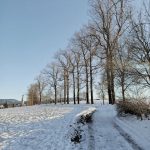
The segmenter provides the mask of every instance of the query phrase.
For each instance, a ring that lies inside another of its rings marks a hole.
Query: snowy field
[[[0,109],[0,149],[3,150],[82,150],[135,150],[148,150],[148,147],[150,147],[150,121],[148,120],[140,121],[133,117],[121,118],[117,118],[116,114],[115,107],[110,105],[105,105],[103,106],[99,103],[92,105],[80,104],[82,105],[60,105],[62,104],[54,105],[42,105],[29,107],[25,107],[5,109]],[[86,113],[91,110],[95,110],[96,107],[96,111],[93,115],[93,119],[92,123],[84,124],[79,124],[82,131],[82,138],[80,143],[74,144],[70,139],[70,134],[72,127],[78,118],[81,114]]]
[[[80,113],[80,112],[89,108],[89,106],[83,105],[73,106],[75,105],[39,105],[41,106],[23,107],[18,108],[2,109],[0,111],[0,149],[11,150],[55,150],[60,149],[64,150],[66,149],[70,149],[70,140],[68,136],[68,131],[76,115]]]

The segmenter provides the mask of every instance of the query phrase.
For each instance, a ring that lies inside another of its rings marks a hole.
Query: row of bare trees
[[[42,98],[52,97],[55,104],[58,102],[62,102],[69,104],[70,100],[72,96],[74,104],[78,103],[79,105],[81,99],[85,99],[87,104],[94,103],[95,90],[97,89],[103,100],[108,98],[110,104],[114,104],[116,97],[126,100],[131,93],[131,89],[135,87],[150,88],[150,15],[150,10],[143,1],[143,9],[136,15],[132,8],[132,3],[127,0],[89,0],[90,8],[90,20],[88,24],[83,27],[80,31],[75,33],[71,39],[66,50],[59,50],[55,56],[55,62],[48,64],[46,67],[36,79],[36,83],[34,85],[36,88],[38,100],[41,104]],[[30,98],[33,102],[32,90],[33,92],[33,83],[30,88],[28,94]]]

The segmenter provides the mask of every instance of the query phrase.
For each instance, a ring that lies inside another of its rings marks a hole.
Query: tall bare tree
[[[132,17],[131,26],[131,32],[130,37],[128,41],[130,52],[130,57],[132,58],[132,62],[133,66],[132,67],[133,69],[132,74],[143,87],[150,87],[150,42],[149,44],[150,38],[150,17],[149,12],[150,14],[150,8],[147,7],[147,5],[143,5],[145,6],[145,10],[142,10],[142,12],[140,12],[138,18],[134,19]]]
[[[47,84],[45,80],[43,75],[41,74],[35,78],[37,85],[38,92],[39,96],[39,103],[41,103],[42,99],[42,95],[45,88],[46,88]]]
[[[66,99],[67,100],[67,104],[69,104],[69,90],[70,82],[69,84],[70,72],[70,66],[71,66],[69,58],[69,53],[68,51],[64,51],[63,50],[59,51],[56,55],[56,58],[59,62],[60,63],[60,67],[63,69],[64,75],[63,74],[64,78],[64,103],[66,103]],[[67,96],[67,99],[66,98]]]
[[[57,101],[57,95],[58,85],[59,87],[58,83],[60,79],[59,74],[59,69],[57,64],[55,63],[50,63],[52,64],[48,64],[46,68],[43,70],[43,74],[47,75],[46,76],[47,83],[49,83],[50,87],[54,89],[54,94],[55,92],[54,97],[54,101],[56,105]]]
[[[87,70],[86,69],[86,74],[89,74],[89,78],[91,79],[85,80],[87,81],[89,80],[90,84],[90,92],[91,104],[95,103],[94,102],[93,97],[93,79],[94,81],[93,74],[93,70],[94,70],[96,66],[93,66],[94,59],[96,54],[96,50],[97,44],[95,41],[95,37],[94,39],[93,36],[91,36],[89,32],[87,27],[86,27],[82,30],[82,34],[80,38],[82,45],[82,53],[84,60],[84,64]],[[89,68],[89,73],[88,71]]]
[[[82,65],[85,67],[83,67],[85,70],[85,76],[86,92],[86,103],[89,104],[89,55],[88,51],[89,52],[86,47],[85,42],[86,42],[86,38],[83,34],[85,33],[82,31],[77,33],[76,33],[75,37],[76,43],[78,46],[82,56],[83,61],[82,59]]]
[[[68,58],[70,62],[70,71],[72,75],[73,87],[73,96],[74,104],[76,104],[76,85],[75,81],[76,83],[75,76],[76,64],[76,60],[74,54],[75,53],[70,53],[68,56]],[[70,52],[71,52],[71,51],[70,50]]]
[[[121,94],[122,92],[121,96],[124,102],[126,100],[126,96],[125,96],[127,91],[131,85],[132,86],[134,84],[134,80],[135,80],[131,75],[132,67],[133,63],[130,57],[130,54],[128,49],[127,44],[125,40],[125,36],[124,38],[124,41],[122,41],[123,45],[120,44],[120,45],[117,50],[117,54],[116,52],[114,63],[115,61],[115,75],[116,79],[115,77],[116,85],[117,87],[121,88]]]
[[[72,41],[72,45],[71,52],[72,50],[72,55],[74,58],[75,67],[76,71],[75,70],[76,76],[75,74],[76,80],[75,80],[77,92],[76,94],[77,96],[77,102],[79,105],[80,101],[80,96],[81,82],[81,71],[83,66],[82,65],[81,59],[82,60],[81,56],[82,58],[81,53],[79,50],[77,45]]]
[[[115,76],[114,75],[114,56],[116,52],[114,51],[117,49],[119,42],[119,40],[122,35],[125,31],[126,30],[125,26],[127,19],[129,15],[127,11],[126,6],[127,1],[121,0],[91,0],[91,7],[92,7],[91,11],[93,23],[91,26],[92,35],[97,39],[99,44],[101,47],[101,51],[102,55],[105,55],[105,60],[106,64],[105,66],[107,78],[108,93],[109,101],[110,104],[114,104],[115,102],[115,97],[114,80]]]

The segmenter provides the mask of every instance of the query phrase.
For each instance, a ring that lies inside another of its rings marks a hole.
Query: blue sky
[[[27,87],[33,82],[35,78],[45,66],[47,63],[51,62],[56,51],[67,46],[69,40],[75,31],[78,31],[82,26],[88,22],[88,0],[0,0],[0,98],[14,98],[19,100],[21,99],[21,95],[27,93]]]

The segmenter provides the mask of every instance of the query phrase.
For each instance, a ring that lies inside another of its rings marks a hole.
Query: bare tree
[[[95,103],[94,102],[93,97],[93,72],[94,68],[93,63],[96,50],[95,44],[95,40],[88,32],[88,28],[86,27],[84,28],[79,32],[75,34],[74,39],[74,43],[77,43],[75,44],[78,48],[78,52],[75,53],[78,53],[78,57],[80,56],[81,59],[79,60],[81,61],[80,65],[83,66],[82,71],[83,73],[85,73],[85,77],[86,91],[86,99],[88,104],[89,102],[89,90],[90,92],[91,104]],[[84,71],[85,69],[85,72],[83,72]],[[90,86],[90,91],[89,89]]]
[[[45,80],[43,75],[41,74],[35,78],[36,82],[37,82],[37,86],[39,97],[39,103],[41,103],[42,99],[42,95],[44,90],[47,85],[46,81]]]
[[[72,50],[73,56],[75,60],[76,68],[76,83],[77,81],[76,85],[77,89],[77,95],[76,93],[77,97],[77,101],[79,105],[80,101],[80,96],[81,82],[82,84],[81,77],[81,73],[83,66],[82,65],[82,61],[80,60],[82,60],[81,56],[82,58],[80,51],[74,47],[76,47],[75,45]]]
[[[60,82],[59,85],[57,92],[59,97],[59,102],[62,103],[63,95],[64,86],[63,83]]]
[[[66,103],[66,94],[67,96],[67,104],[69,104],[69,89],[70,83],[69,85],[70,71],[70,66],[71,66],[69,58],[69,52],[67,51],[59,51],[56,55],[56,59],[59,61],[60,65],[60,66],[63,70],[64,74],[63,77],[64,75],[64,103]]]
[[[116,52],[114,63],[115,61],[115,75],[116,87],[117,85],[120,89],[121,87],[122,98],[124,102],[126,99],[126,95],[125,97],[126,93],[125,95],[126,92],[129,88],[131,86],[134,84],[134,80],[135,80],[131,75],[132,67],[133,63],[130,57],[130,54],[128,50],[127,45],[125,41],[125,37],[124,36],[124,41],[122,43],[124,42],[124,44],[119,46],[117,50],[117,54]]]
[[[50,87],[54,89],[54,93],[55,93],[54,99],[55,105],[57,102],[57,93],[58,83],[60,79],[59,74],[59,69],[57,64],[56,63],[52,63],[48,65],[47,65],[46,69],[43,70],[43,74],[47,75],[46,76],[46,79],[50,86]]]
[[[84,44],[86,40],[86,38],[87,37],[83,36],[83,32],[82,31],[77,33],[76,32],[75,38],[77,46],[78,45],[80,52],[81,50],[82,60],[83,58],[82,65],[84,66],[85,72],[85,74],[86,78],[85,76],[86,90],[86,103],[89,104],[89,54],[85,44]]]
[[[68,58],[70,62],[70,71],[72,75],[73,87],[73,96],[74,104],[76,104],[76,86],[75,81],[76,83],[75,79],[75,75],[76,63],[76,59],[74,55],[74,53],[70,53],[70,56],[69,54]]]
[[[115,103],[115,99],[114,80],[115,76],[114,75],[114,60],[115,50],[117,49],[119,42],[119,40],[122,35],[125,31],[126,30],[125,25],[126,22],[128,17],[128,14],[126,10],[126,1],[122,0],[91,0],[91,5],[92,9],[91,10],[93,23],[91,26],[91,33],[95,38],[98,42],[101,49],[100,53],[105,56],[105,63],[106,63],[105,67],[107,78],[107,83],[109,102],[110,104],[114,104]]]
[[[29,105],[34,105],[39,103],[39,96],[38,91],[38,87],[37,83],[34,83],[33,85],[32,83],[28,89],[27,97]]]
[[[140,13],[138,19],[137,18],[135,19],[132,18],[131,24],[131,32],[130,37],[128,41],[130,52],[130,56],[132,59],[132,67],[133,69],[132,74],[137,80],[138,78],[137,82],[141,84],[142,86],[146,88],[147,86],[149,89],[150,85],[150,42],[149,44],[150,38],[150,14],[149,16],[150,9],[145,6],[145,11],[143,10],[142,12],[144,13]]]
[[[100,97],[103,101],[103,106],[105,103],[106,94],[107,88],[107,84],[105,74],[107,73],[103,72],[103,74],[101,76],[101,81],[99,82],[98,83],[96,86],[98,96],[100,96]]]

